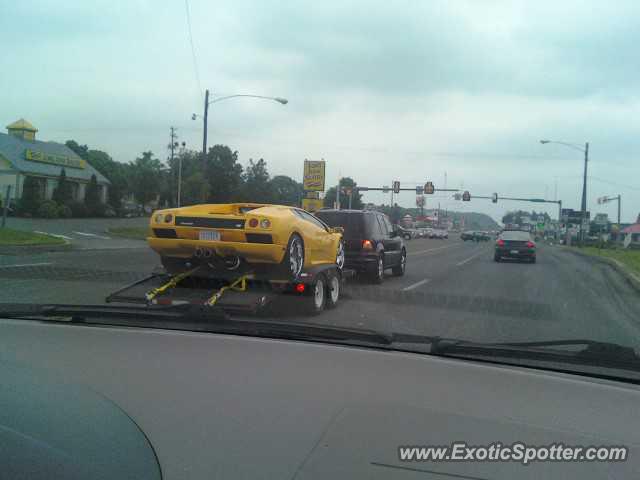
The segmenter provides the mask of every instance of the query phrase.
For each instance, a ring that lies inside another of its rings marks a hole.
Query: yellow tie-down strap
[[[155,297],[169,289],[177,286],[177,284],[185,278],[197,271],[201,267],[197,267],[193,269],[185,272],[184,272],[173,277],[166,283],[152,290],[145,294],[146,300],[150,303]]]
[[[210,306],[214,306],[222,296],[224,292],[230,289],[232,290],[241,292],[246,291],[247,287],[247,280],[250,275],[243,275],[227,286],[222,287],[222,288],[214,293],[205,303],[205,305]]]

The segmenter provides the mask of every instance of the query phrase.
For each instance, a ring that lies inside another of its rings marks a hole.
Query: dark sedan
[[[536,244],[531,238],[529,232],[521,231],[504,231],[497,240],[495,246],[494,260],[498,262],[505,258],[523,260],[532,263],[536,263]]]

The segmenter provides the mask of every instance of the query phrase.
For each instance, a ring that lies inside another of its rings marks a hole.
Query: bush
[[[47,200],[40,204],[37,210],[37,216],[44,218],[57,218],[59,210],[57,203],[52,200]]]
[[[88,217],[89,213],[88,209],[83,202],[72,201],[74,202],[70,202],[65,206],[68,206],[71,210],[73,217],[77,218],[81,218]]]
[[[72,209],[67,205],[61,205],[58,210],[58,214],[60,218],[71,218],[73,215]]]

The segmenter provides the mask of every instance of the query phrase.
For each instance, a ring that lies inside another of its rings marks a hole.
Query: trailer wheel
[[[327,291],[325,281],[325,277],[322,275],[318,275],[317,279],[311,287],[308,295],[303,298],[306,303],[304,308],[309,315],[317,315],[322,312],[326,303]]]
[[[186,259],[178,258],[171,257],[161,256],[161,261],[162,265],[167,273],[171,275],[174,275],[182,273],[188,270],[188,267],[184,264],[188,263]]]
[[[338,302],[340,294],[341,285],[340,278],[337,274],[333,273],[328,275],[327,279],[326,306],[327,309],[335,308]]]

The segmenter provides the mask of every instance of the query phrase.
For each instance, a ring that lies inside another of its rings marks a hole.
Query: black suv
[[[375,211],[349,210],[327,210],[315,211],[316,216],[331,227],[341,227],[345,230],[343,237],[345,242],[346,258],[345,268],[352,268],[359,272],[364,273],[375,283],[382,282],[385,269],[392,269],[393,274],[397,276],[404,275],[406,264],[406,250],[398,229],[394,229],[386,215]]]

